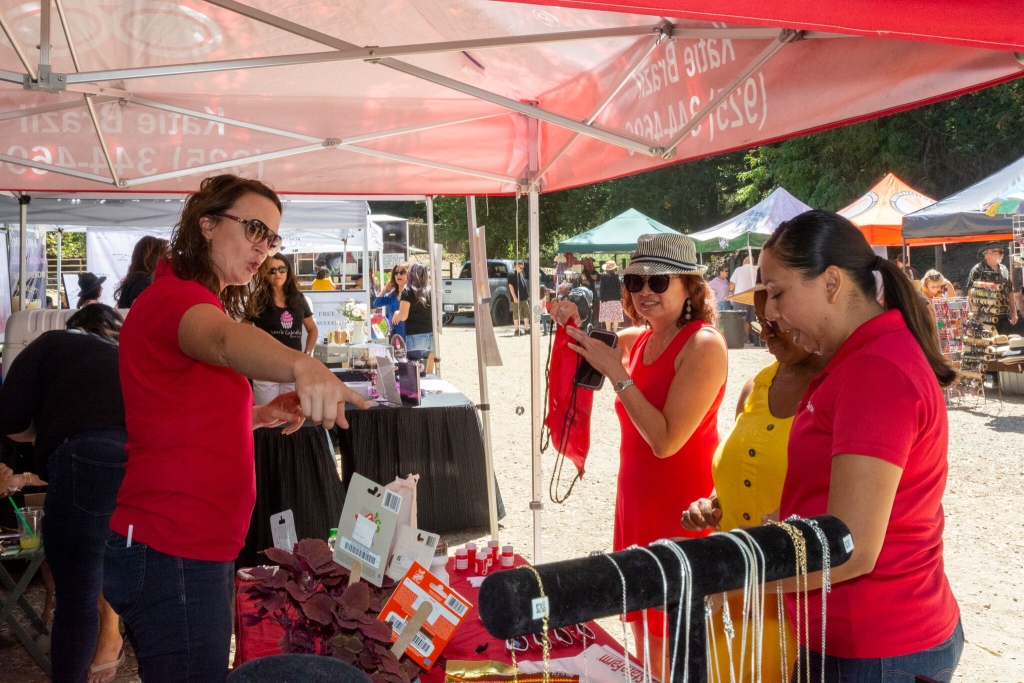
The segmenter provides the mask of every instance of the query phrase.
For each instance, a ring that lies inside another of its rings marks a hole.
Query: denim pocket
[[[123,617],[127,617],[138,602],[141,595],[144,581],[147,549],[146,544],[134,543],[129,548],[126,538],[115,532],[111,532],[105,544],[103,595],[116,613]]]
[[[93,516],[109,516],[113,514],[116,504],[116,497],[124,476],[123,455],[123,447],[113,442],[92,443],[79,445],[72,454],[72,486],[73,504],[78,510]],[[101,452],[119,449],[122,454],[120,461],[115,452]]]

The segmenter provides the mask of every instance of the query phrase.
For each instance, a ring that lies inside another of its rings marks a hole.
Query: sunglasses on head
[[[272,275],[280,273],[281,274],[287,274],[289,269],[285,266],[280,266],[282,267],[277,267],[268,269],[267,274]]]
[[[639,293],[643,289],[645,284],[649,287],[651,291],[658,294],[663,293],[668,289],[671,280],[678,276],[672,275],[660,274],[647,276],[643,276],[635,274],[628,274],[623,277],[623,283],[627,290],[632,293]]]
[[[225,213],[218,214],[211,214],[212,217],[228,219],[232,220],[244,226],[246,238],[254,244],[259,244],[265,240],[267,243],[268,249],[271,254],[277,253],[281,245],[281,237],[260,220],[256,219],[244,219]]]

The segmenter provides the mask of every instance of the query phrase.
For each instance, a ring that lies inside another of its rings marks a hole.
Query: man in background
[[[522,333],[529,334],[530,330],[529,291],[523,272],[524,268],[524,262],[516,261],[513,272],[508,277],[507,281],[512,300],[512,313],[515,330],[514,335],[519,337]],[[520,318],[523,318],[524,332],[520,332]]]
[[[743,260],[743,264],[734,271],[730,279],[730,292],[734,294],[744,292],[753,288],[756,282],[756,264],[752,264],[751,256],[747,255]],[[736,310],[742,310],[746,312],[745,329],[747,344],[752,346],[757,344],[751,335],[751,324],[756,318],[754,306],[739,303],[735,303]]]

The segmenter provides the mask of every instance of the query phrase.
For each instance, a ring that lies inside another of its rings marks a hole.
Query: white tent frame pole
[[[166,104],[133,95],[132,102],[143,106],[228,125],[240,127],[308,142],[323,142],[330,138],[322,138],[271,127],[209,113]],[[373,132],[342,138],[337,138],[339,146],[344,145],[352,146],[354,143],[368,141],[436,128],[470,122],[493,117],[507,115],[507,112],[502,111],[413,125]]]
[[[122,69],[87,72],[68,77],[68,83],[96,82],[227,71],[234,70],[348,61],[373,61],[386,58],[547,44],[614,38],[638,37],[659,31],[659,25],[650,25],[526,35],[402,45],[382,47],[378,46],[354,47],[323,52],[302,53],[265,57],[167,65],[163,66]],[[775,30],[768,30],[771,35],[756,37],[775,37]],[[702,31],[702,33],[715,33],[714,38],[720,31]],[[755,29],[760,35],[766,32],[761,29]]]
[[[586,121],[587,124],[592,124],[615,98],[621,90],[632,78],[636,72],[646,61],[663,40],[663,36],[659,36],[632,64],[612,91]],[[542,167],[533,182],[539,182],[554,165],[580,137],[581,133],[574,133],[564,144],[558,152]]]
[[[376,63],[409,75],[503,107],[522,114],[649,156],[658,156],[666,150],[656,142],[623,132],[615,131],[562,116],[533,105],[508,98],[415,66],[390,58],[381,58]],[[339,50],[354,49],[358,46],[265,12],[241,4],[232,0],[205,0],[209,3],[288,32]],[[670,30],[670,25],[665,24],[664,30]]]
[[[0,81],[3,81],[18,84],[23,84],[26,74],[4,70],[0,69]]]
[[[43,71],[42,67],[50,68],[50,51],[51,47],[50,42],[51,30],[51,0],[42,0],[40,3],[40,32],[39,57],[40,71]]]
[[[427,197],[426,203],[428,242],[428,248],[430,271],[432,312],[433,350],[435,366],[435,374],[440,375],[441,356],[440,351],[440,339],[441,325],[439,321],[442,314],[442,308],[440,278],[440,265],[437,261],[434,245],[435,231],[433,209],[433,197]]]
[[[58,226],[56,239],[57,245],[56,272],[57,286],[57,296],[56,307],[59,311],[62,307],[62,244],[63,228]]]
[[[450,165],[383,151],[370,149],[352,145],[340,144],[335,146],[340,150],[397,161],[460,174],[474,176],[492,180],[501,183],[517,184],[517,179],[507,176]]]
[[[715,96],[682,127],[668,144],[661,156],[669,158],[678,146],[694,128],[711,115],[722,102],[733,94],[736,89],[755,71],[765,64],[781,49],[787,44],[796,40],[802,36],[801,32],[788,29],[784,29],[776,36],[775,40],[756,57],[727,85],[717,92]]]
[[[114,181],[110,178],[59,166],[44,163],[21,157],[4,154],[0,154],[0,162],[6,162],[10,164],[52,172],[93,181],[105,184],[112,185]]]
[[[341,138],[341,144],[352,145],[356,143],[369,141],[437,128],[471,122],[501,116],[508,116],[506,111],[488,113],[461,117],[434,122],[418,124]]]
[[[362,229],[362,289],[366,290],[367,294],[367,320],[361,323],[367,328],[367,342],[373,336],[370,331],[370,311],[374,309],[373,288],[374,281],[370,265],[370,216],[367,216],[367,226]]]
[[[467,175],[485,178],[502,183],[517,183],[512,177],[475,170],[357,146],[335,138],[319,138],[194,110],[187,109],[142,98],[134,98],[132,102],[148,107],[226,124],[314,143],[306,148],[293,148],[285,154],[279,151],[245,158],[247,163],[315,150],[321,147],[333,147],[341,150]],[[198,173],[241,165],[237,160],[232,160],[144,177],[125,180],[122,186],[129,187],[141,184],[191,175]],[[490,114],[477,117],[407,127],[357,136],[361,139],[375,139],[458,123],[500,114]]]
[[[26,239],[27,235],[27,211],[31,198],[29,195],[21,194],[19,198],[20,221],[19,234],[19,311],[24,311],[26,306],[26,281],[27,259]]]
[[[93,102],[90,94],[83,94],[83,98],[99,143],[100,148],[104,157],[114,185],[121,188],[121,180],[117,171],[106,140]],[[75,71],[80,72],[80,63],[64,10],[62,0],[53,0],[56,6],[58,17],[72,60]],[[44,0],[43,5],[45,9],[47,31],[49,26],[49,10],[50,0]],[[47,49],[47,60],[49,55],[49,50]],[[50,36],[47,32],[47,40]]]
[[[235,159],[231,159],[211,164],[202,165],[180,170],[123,180],[120,187],[126,188],[192,175],[204,173],[208,171],[235,167],[259,162],[329,148],[326,143],[318,143]]]
[[[72,102],[65,102],[24,109],[22,109],[0,113],[0,121],[16,119],[56,111],[71,109],[76,109],[85,106],[85,101],[76,101]],[[121,99],[116,97],[94,97],[94,104],[101,104]]]
[[[530,505],[533,515],[533,564],[542,563],[543,466],[541,456],[541,440],[544,406],[542,401],[543,389],[543,361],[540,344],[540,314],[541,306],[539,288],[540,269],[539,264],[539,193],[537,183],[531,183],[528,198],[528,241],[530,320],[531,382],[531,427],[532,499]]]
[[[478,408],[481,422],[484,445],[490,532],[491,539],[499,540],[499,533],[495,487],[496,481],[494,474],[492,446],[489,414],[490,410],[485,344],[482,325],[478,323],[474,325],[477,351],[480,401]],[[481,256],[477,248],[477,229],[475,196],[467,196],[467,225],[469,234],[470,254],[470,262],[479,263]],[[482,309],[479,283],[474,280],[472,284],[474,310],[478,316]],[[473,268],[473,273],[479,272],[481,268]],[[486,263],[483,272],[487,274]]]
[[[277,128],[270,127],[214,114],[180,107],[159,102],[145,98],[133,97],[132,102],[141,106],[225,124],[294,139],[311,143],[323,143],[326,138],[311,136]]]

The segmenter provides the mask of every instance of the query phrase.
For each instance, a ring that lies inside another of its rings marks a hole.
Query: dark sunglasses
[[[627,290],[632,293],[639,293],[643,289],[645,284],[649,287],[651,291],[658,294],[663,293],[668,289],[671,280],[677,276],[661,274],[648,276],[643,276],[635,274],[628,274],[623,277],[623,283]]]
[[[405,275],[407,272],[407,270],[397,270],[399,271],[395,271],[395,275]]]
[[[260,220],[256,219],[244,219],[225,213],[211,214],[212,217],[229,219],[237,222],[243,225],[245,229],[245,236],[251,243],[258,244],[266,240],[270,254],[274,254],[279,250],[281,243],[281,237]]]
[[[280,273],[281,274],[287,274],[289,269],[285,266],[280,266],[282,267],[277,267],[268,269],[267,274],[272,275]]]

